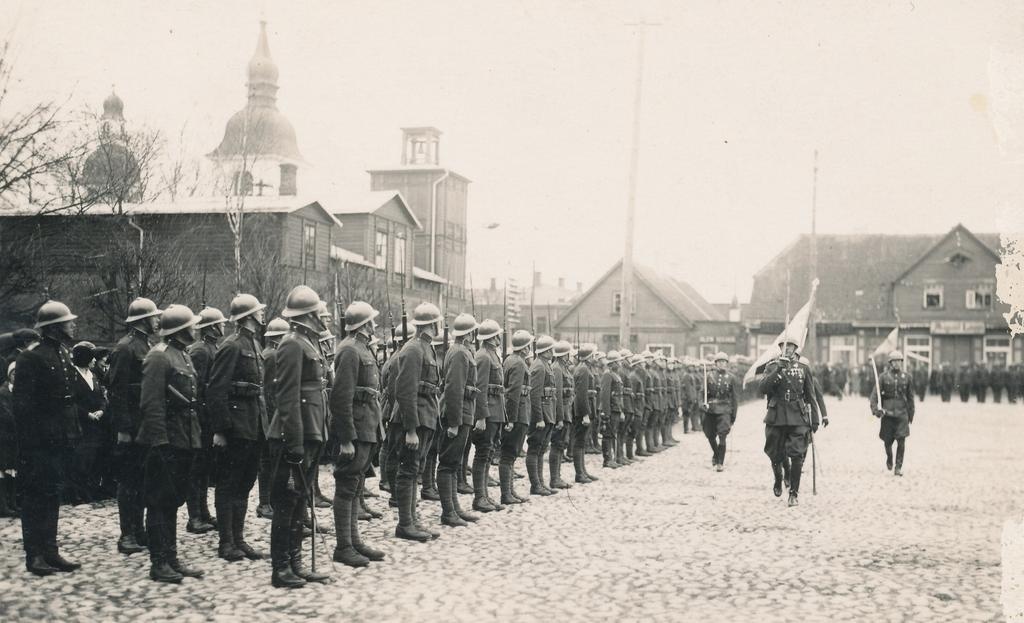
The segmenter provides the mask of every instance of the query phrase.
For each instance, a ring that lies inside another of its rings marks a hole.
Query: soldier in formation
[[[200,438],[201,448],[194,453],[193,460],[190,471],[190,487],[186,503],[189,518],[186,528],[187,532],[201,534],[214,530],[216,526],[215,519],[210,514],[208,504],[208,489],[210,485],[210,476],[214,469],[214,452],[212,448],[213,435],[207,401],[207,394],[213,362],[216,355],[218,344],[223,335],[223,326],[227,321],[222,312],[216,308],[206,307],[199,314],[201,320],[194,326],[200,337],[187,347],[186,351],[189,355],[197,374],[198,390],[198,400],[197,409],[200,425]]]

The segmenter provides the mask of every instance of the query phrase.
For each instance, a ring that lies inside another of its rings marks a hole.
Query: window
[[[621,292],[617,291],[613,292],[612,301],[612,314],[617,315],[621,312]],[[631,313],[635,314],[637,310],[637,303],[635,293],[634,294],[631,306]]]
[[[665,355],[669,357],[674,356],[674,344],[661,344],[653,343],[647,345],[646,349],[653,353],[658,354],[656,353],[661,352]]]
[[[386,268],[388,247],[387,232],[383,231],[376,231],[375,246],[375,264],[377,268],[382,269]]]
[[[1010,337],[1007,335],[988,335],[984,337],[983,348],[983,353],[984,361],[990,364],[997,365],[1005,365],[1012,362],[1010,360],[1011,350]]]
[[[404,274],[406,271],[406,238],[404,232],[396,234],[395,244],[394,272]]]
[[[974,310],[990,310],[992,307],[992,285],[982,285],[966,290],[966,297],[965,304],[967,309]]]
[[[911,365],[924,365],[930,372],[932,348],[932,339],[930,335],[906,335],[904,338],[904,351],[908,360],[915,362]]]
[[[316,269],[316,223],[310,223],[306,222],[303,226],[303,245],[302,266],[307,268]]]
[[[713,357],[717,351],[717,346],[714,344],[701,344],[699,350],[699,358],[703,360],[709,357]]]
[[[924,289],[923,302],[923,309],[943,309],[943,286],[940,284],[927,284]]]

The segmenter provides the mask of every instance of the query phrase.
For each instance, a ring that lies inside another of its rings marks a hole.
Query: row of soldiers
[[[189,505],[188,531],[219,530],[218,556],[230,561],[265,557],[245,541],[249,494],[259,478],[272,511],[271,543],[272,585],[283,588],[331,580],[302,564],[302,538],[317,528],[310,508],[320,458],[329,439],[334,445],[336,561],[356,567],[383,559],[385,554],[361,541],[356,521],[372,456],[380,454],[382,475],[400,515],[395,537],[424,542],[440,536],[417,515],[417,477],[436,486],[444,525],[462,527],[480,518],[458,506],[459,476],[472,463],[473,510],[486,513],[529,500],[514,487],[514,467],[525,443],[531,495],[546,496],[571,486],[561,478],[562,451],[572,454],[576,484],[595,482],[584,461],[586,439],[597,429],[606,467],[613,470],[677,444],[671,428],[682,414],[694,428],[703,422],[718,470],[724,463],[725,438],[735,417],[736,393],[724,353],[698,394],[699,375],[660,353],[598,352],[594,344],[581,344],[575,354],[569,343],[517,330],[508,342],[512,352],[501,358],[503,332],[496,322],[461,314],[451,325],[452,344],[444,340],[443,318],[437,307],[425,302],[414,310],[411,322],[415,334],[380,367],[375,309],[360,301],[345,309],[345,339],[333,350],[324,303],[312,289],[299,285],[290,292],[280,318],[265,322],[265,306],[248,293],[233,298],[228,317],[209,307],[197,315],[181,304],[161,309],[144,297],[131,302],[126,319],[129,331],[109,355],[109,410],[124,459],[118,481],[119,551],[126,555],[149,550],[152,580],[175,583],[204,573],[181,562],[177,553],[177,509]],[[17,356],[18,381],[13,390],[26,569],[40,576],[80,568],[60,555],[56,534],[65,455],[79,434],[71,389],[76,373],[69,351],[77,317],[63,304],[52,300],[38,309],[36,326],[41,338]],[[489,467],[497,455],[500,493],[497,501],[488,494]],[[216,470],[215,517],[208,511],[207,486]],[[224,339],[222,326],[233,321],[237,331]]]
[[[946,361],[932,369],[930,373],[925,365],[917,363],[905,371],[913,380],[915,395],[919,402],[924,401],[928,393],[940,396],[942,402],[950,402],[955,394],[959,397],[960,401],[966,403],[973,396],[978,403],[985,403],[990,396],[994,403],[1002,403],[1004,392],[1009,403],[1016,403],[1019,398],[1024,399],[1024,365],[1014,364],[1007,366],[999,364],[961,362],[956,369]],[[861,368],[859,374],[859,393],[867,398],[875,388],[874,374],[869,363],[865,363]]]

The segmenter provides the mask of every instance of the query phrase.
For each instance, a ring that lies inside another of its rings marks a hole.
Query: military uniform
[[[630,381],[631,371],[627,361],[619,373],[622,389],[622,419],[617,432],[615,447],[615,461],[621,465],[628,465],[633,463],[632,444],[629,439],[630,431],[633,424],[634,412],[634,393]]]
[[[21,524],[26,563],[31,566],[33,558],[42,557],[49,562],[58,556],[57,538],[61,490],[66,482],[65,461],[74,444],[81,435],[72,393],[72,383],[76,373],[66,347],[57,339],[47,336],[18,355],[12,401],[18,447],[17,468],[17,482],[22,498]]]
[[[555,359],[551,367],[555,390],[555,425],[551,435],[551,449],[548,457],[549,477],[549,488],[553,490],[571,487],[560,477],[563,454],[569,447],[569,435],[572,425],[572,409],[574,390],[572,379],[572,373],[565,358],[560,357]]]
[[[473,476],[474,498],[473,509],[484,512],[497,509],[500,505],[495,505],[489,497],[487,486],[491,461],[499,430],[506,423],[505,406],[505,390],[502,374],[502,365],[496,346],[489,342],[476,351],[474,355],[478,396],[475,406],[474,425],[472,440],[475,450],[472,470]],[[485,423],[481,429],[480,421]]]
[[[646,455],[641,442],[643,435],[643,422],[646,409],[646,394],[644,370],[641,363],[637,362],[630,371],[628,379],[628,385],[632,393],[632,401],[633,412],[627,432],[627,442],[626,455],[627,459],[632,459]],[[634,446],[636,450],[634,455]]]
[[[913,369],[912,374],[914,381],[915,389],[917,394],[918,400],[923,402],[928,388],[928,374],[927,370],[923,364],[918,363]],[[996,399],[998,403],[998,396]]]
[[[245,543],[244,534],[249,495],[257,479],[260,453],[269,425],[268,414],[263,394],[264,372],[263,354],[250,330],[240,327],[237,332],[224,340],[214,359],[206,396],[212,432],[226,437],[227,446],[219,449],[218,471],[219,475],[215,496],[221,550],[236,550],[250,559],[258,559],[262,557]],[[229,557],[237,559],[237,555],[229,551]]]
[[[770,458],[776,481],[776,494],[780,496],[783,464],[788,458],[792,470],[790,484],[791,497],[798,496],[803,463],[811,431],[817,428],[818,421],[810,406],[815,400],[812,377],[809,368],[800,362],[777,359],[767,365],[764,377],[759,384],[759,392],[767,397],[767,411],[764,419],[766,440],[764,452]]]
[[[198,386],[198,399],[197,410],[201,431],[201,448],[195,452],[189,475],[190,487],[186,503],[190,520],[202,520],[208,522],[212,519],[209,511],[207,490],[210,485],[210,477],[213,472],[214,452],[212,448],[213,429],[208,407],[207,392],[214,360],[217,350],[217,337],[205,334],[202,339],[198,340],[186,348],[197,374]]]
[[[272,472],[270,501],[273,508],[271,536],[271,556],[273,569],[278,572],[295,567],[301,556],[304,508],[316,472],[326,435],[326,361],[320,348],[318,333],[301,324],[295,324],[292,331],[282,339],[276,354],[276,377],[274,381],[275,411],[268,428],[267,434],[271,455]]]
[[[537,355],[530,366],[528,377],[529,385],[530,420],[527,441],[526,465],[531,484],[530,494],[549,495],[556,492],[545,486],[543,472],[544,468],[543,457],[548,450],[552,433],[556,423],[556,403],[562,399],[557,395],[552,362],[539,355]]]
[[[978,403],[985,403],[988,389],[991,382],[991,375],[986,365],[982,363],[975,368],[972,377],[972,385]]]
[[[189,487],[188,476],[194,451],[200,447],[200,426],[196,410],[198,395],[198,379],[190,358],[181,343],[172,339],[152,348],[144,359],[141,388],[141,420],[138,432],[138,443],[148,448],[143,478],[147,516],[148,545],[154,570],[165,564],[176,570],[180,567],[177,557],[177,509],[185,502]]]
[[[956,383],[959,396],[962,403],[968,402],[971,389],[972,378],[972,371],[966,362],[962,362],[956,376]]]
[[[738,400],[735,377],[727,371],[715,368],[708,372],[707,386],[708,390],[707,402],[704,408],[703,431],[713,452],[712,466],[723,466],[725,460],[727,437],[736,418]]]
[[[391,496],[389,505],[398,508],[396,483],[398,470],[398,457],[400,444],[404,443],[401,426],[394,423],[396,405],[394,397],[394,385],[397,373],[397,353],[394,353],[380,368],[381,385],[382,417],[386,425],[385,438],[382,444],[380,465],[381,477],[381,488],[389,491]]]
[[[512,352],[504,361],[505,406],[509,421],[512,425],[512,431],[506,431],[501,443],[501,453],[499,465],[499,478],[502,494],[501,504],[526,502],[528,498],[518,495],[514,488],[514,466],[531,424],[530,391],[530,382],[528,366],[522,352]]]
[[[601,421],[603,467],[616,468],[620,465],[615,459],[615,448],[618,431],[623,419],[622,412],[622,400],[623,384],[616,368],[610,367],[603,372],[600,381],[600,406],[599,410]]]
[[[150,349],[147,334],[134,330],[118,341],[109,357],[110,366],[108,374],[110,409],[116,432],[130,436],[132,441],[125,443],[119,442],[117,448],[121,465],[118,481],[117,496],[121,537],[122,542],[128,539],[133,543],[137,541],[141,544],[146,542],[143,519],[145,506],[142,494],[144,468],[146,452],[137,440],[141,421],[141,411],[140,404],[143,361]]]
[[[941,398],[942,402],[950,402],[951,398],[952,392],[956,384],[955,372],[948,364],[943,363],[941,367],[939,385]]]
[[[276,375],[276,357],[277,349],[275,345],[263,349],[262,354],[264,374],[263,379],[263,391],[265,407],[268,419],[268,424],[275,411],[276,393],[274,382]],[[259,493],[259,508],[271,508],[268,516],[272,516],[272,508],[270,504],[270,480],[272,473],[272,466],[270,448],[265,435],[260,445],[257,480]]]
[[[879,385],[881,392],[881,407],[879,407],[877,392],[871,392],[871,408],[874,415],[880,418],[880,429],[879,436],[885,445],[887,460],[887,467],[891,468],[893,464],[892,447],[894,440],[897,444],[895,465],[898,476],[902,466],[905,448],[905,439],[910,433],[910,424],[913,420],[915,411],[914,396],[915,391],[912,376],[901,370],[894,370],[890,368],[880,374]]]
[[[993,395],[993,402],[997,403],[1001,402],[1003,390],[1007,385],[1007,374],[1005,368],[1001,365],[995,367],[990,374],[990,383]],[[915,387],[917,382],[915,378]],[[920,389],[918,389],[919,395],[920,393]]]
[[[575,481],[584,484],[595,480],[587,472],[585,462],[585,446],[589,427],[595,425],[593,421],[597,416],[595,405],[597,392],[594,377],[587,362],[579,362],[573,370],[574,393],[573,414],[573,443],[572,453],[575,470]]]
[[[335,559],[353,566],[363,566],[371,560],[381,560],[383,556],[363,543],[358,532],[359,497],[365,482],[365,472],[370,463],[373,450],[378,441],[382,414],[379,393],[380,382],[377,364],[364,333],[344,338],[335,357],[334,385],[330,394],[330,408],[333,434],[340,444],[353,444],[352,456],[339,456],[334,467],[335,489],[333,507],[337,540]]]
[[[458,475],[461,470],[464,453],[474,421],[477,399],[479,392],[476,375],[476,367],[473,354],[463,340],[457,340],[445,353],[442,371],[444,382],[441,406],[441,416],[443,433],[440,437],[438,460],[437,485],[442,507],[442,523],[450,525],[464,525],[467,516],[473,520],[477,517],[462,512],[458,498]],[[451,430],[457,431],[453,436]]]

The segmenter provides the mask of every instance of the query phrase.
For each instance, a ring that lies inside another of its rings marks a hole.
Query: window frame
[[[923,289],[922,298],[922,309],[927,310],[933,310],[940,311],[945,309],[944,290],[944,284],[925,284]],[[938,304],[934,306],[928,305],[928,296],[938,294]]]
[[[382,270],[386,269],[389,249],[389,238],[387,230],[375,229],[374,248],[374,266]],[[381,239],[383,239],[383,247],[381,247]]]
[[[302,236],[301,259],[300,265],[305,268],[316,270],[316,261],[317,225],[315,221],[302,220]],[[311,231],[313,236],[308,236]]]

